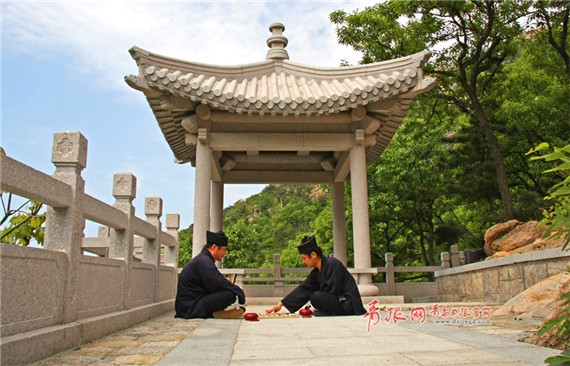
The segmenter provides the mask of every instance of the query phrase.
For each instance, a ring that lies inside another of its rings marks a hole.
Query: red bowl
[[[259,317],[257,313],[245,313],[244,315],[244,319],[250,321],[258,321],[259,319]]]
[[[299,311],[299,314],[303,317],[310,317],[312,315],[312,311],[310,309],[304,308]]]

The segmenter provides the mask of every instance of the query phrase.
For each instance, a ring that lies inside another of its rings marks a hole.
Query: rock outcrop
[[[556,306],[559,301],[561,295],[570,291],[570,272],[562,272],[558,274],[547,278],[530,287],[517,295],[493,312],[493,316],[497,316],[513,314],[520,318],[545,318]]]
[[[498,224],[488,229],[485,235],[485,244],[484,249],[488,259],[542,250],[551,249],[564,246],[565,238],[554,239],[548,238],[545,239],[542,235],[546,228],[536,221],[531,221],[524,223],[517,220],[512,220],[505,223]]]

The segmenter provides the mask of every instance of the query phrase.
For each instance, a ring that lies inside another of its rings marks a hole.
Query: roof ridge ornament
[[[288,51],[284,49],[288,43],[288,38],[282,35],[282,34],[286,27],[281,23],[273,23],[269,26],[269,30],[273,33],[269,38],[268,36],[266,43],[270,49],[267,53],[266,60],[278,60],[289,59]]]

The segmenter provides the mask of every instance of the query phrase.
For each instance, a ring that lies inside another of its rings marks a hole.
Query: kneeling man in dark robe
[[[345,266],[336,258],[324,256],[314,236],[305,236],[298,248],[301,257],[305,265],[313,268],[306,280],[285,297],[273,308],[266,310],[268,313],[277,312],[284,306],[291,312],[295,312],[309,301],[316,310],[315,315],[361,315],[366,313],[356,282]]]
[[[228,239],[222,231],[215,233],[207,231],[207,243],[199,254],[184,267],[179,277],[175,304],[176,318],[224,318],[228,319],[235,318],[241,318],[245,309],[237,304],[245,304],[245,296],[243,290],[225,278],[215,265],[215,260],[222,260],[227,251]],[[232,308],[226,310],[231,304]]]

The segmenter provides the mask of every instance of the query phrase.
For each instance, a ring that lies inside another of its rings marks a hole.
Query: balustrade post
[[[156,196],[154,197],[145,197],[145,209],[146,221],[150,223],[155,227],[156,231],[155,239],[145,239],[143,246],[143,257],[142,259],[143,263],[148,263],[155,266],[154,287],[154,301],[158,302],[159,291],[158,291],[160,271],[161,247],[161,240],[160,236],[162,231],[160,219],[162,215],[162,206],[163,202],[161,198]]]
[[[244,274],[242,273],[240,273],[236,275],[236,279],[235,284],[236,285],[241,288],[243,289],[243,280]]]
[[[165,265],[173,267],[175,275],[174,280],[172,284],[173,288],[173,294],[176,294],[177,286],[177,282],[179,247],[179,234],[178,230],[180,226],[180,214],[166,214],[166,223],[167,233],[171,235],[175,238],[176,243],[174,247],[165,247],[164,257],[164,261]]]
[[[458,267],[460,264],[459,254],[458,245],[451,245],[451,261],[452,267]]]
[[[389,296],[394,295],[396,294],[395,283],[395,276],[393,258],[393,253],[389,252],[388,251],[385,255],[385,259],[386,265],[385,263],[386,271],[386,282]]]
[[[459,259],[459,263],[460,265],[464,265],[465,263],[465,256],[464,251],[460,251],[458,254]]]
[[[174,247],[165,247],[164,257],[164,261],[165,265],[174,267],[176,270],[178,267],[179,243],[179,234],[178,230],[180,227],[180,214],[166,214],[166,223],[167,233],[171,235],[175,238],[176,244]]]
[[[85,225],[85,221],[81,207],[84,191],[85,182],[81,176],[81,171],[86,167],[87,157],[87,140],[82,134],[76,131],[54,133],[52,153],[52,162],[56,168],[53,177],[71,186],[71,205],[66,208],[55,208],[48,206],[46,213],[46,221],[44,243],[44,249],[62,251],[67,255],[67,265],[61,313],[61,320],[64,324],[77,320],[77,308],[78,268],[82,253],[83,230]]]
[[[443,252],[440,254],[441,258],[441,266],[445,269],[451,268],[450,267],[450,262],[449,253],[447,252]]]
[[[274,266],[273,270],[274,284],[274,296],[279,297],[285,296],[284,295],[284,283],[281,279],[282,275],[281,268],[281,258],[280,254],[274,254]]]
[[[123,308],[130,308],[129,297],[132,273],[132,269],[134,245],[134,234],[133,221],[135,217],[135,208],[132,201],[136,198],[136,187],[137,179],[132,173],[116,173],[113,177],[113,194],[115,201],[112,206],[126,213],[127,217],[127,224],[125,229],[110,228],[110,235],[109,257],[122,260],[125,264],[125,272],[123,275],[123,297],[122,304]]]

